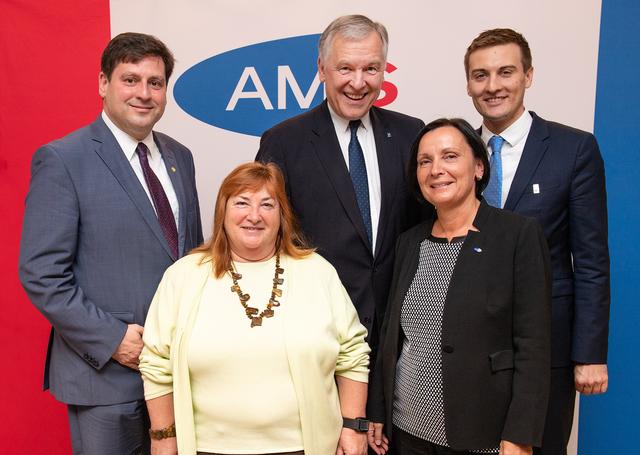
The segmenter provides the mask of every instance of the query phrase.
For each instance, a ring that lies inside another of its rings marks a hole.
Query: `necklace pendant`
[[[240,286],[236,284],[236,285],[231,286],[231,291],[234,292],[238,292],[240,290]]]
[[[274,278],[273,281],[274,284],[277,285],[282,285],[284,280],[285,279],[279,278]]]
[[[262,311],[262,317],[269,318],[273,317],[274,315],[274,310],[270,309],[266,309]]]
[[[277,288],[274,288],[272,291],[275,296],[280,297],[282,296],[282,290]]]
[[[256,317],[252,317],[251,322],[251,328],[262,325],[262,317],[258,316]]]
[[[250,299],[250,295],[248,294],[242,294],[240,297],[241,302],[246,302]]]
[[[250,317],[251,317],[258,314],[258,309],[253,307],[246,307],[245,310],[246,315]]]
[[[284,273],[284,269],[280,267],[277,267],[276,269],[276,273],[279,274],[280,274]]]
[[[276,307],[280,306],[280,302],[277,300],[272,298],[270,299],[269,300],[269,304],[274,307]]]
[[[240,280],[242,277],[243,276],[239,273],[232,271],[231,272],[232,279],[236,280]]]

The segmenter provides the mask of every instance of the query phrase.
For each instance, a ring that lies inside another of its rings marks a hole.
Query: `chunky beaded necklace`
[[[242,278],[241,274],[234,271],[232,265],[228,270],[234,285],[230,287],[231,291],[237,294],[241,304],[245,310],[245,314],[251,321],[251,328],[262,325],[263,318],[270,318],[274,316],[274,312],[273,308],[280,306],[280,302],[275,297],[282,297],[282,290],[277,287],[283,284],[284,279],[278,276],[284,273],[284,269],[280,267],[280,255],[276,252],[275,272],[273,280],[273,286],[270,299],[265,309],[258,315],[258,308],[248,306],[247,302],[250,298],[249,294],[243,293],[238,281]]]

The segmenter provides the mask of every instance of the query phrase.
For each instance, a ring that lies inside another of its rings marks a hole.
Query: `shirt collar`
[[[135,139],[123,131],[115,125],[103,110],[101,115],[103,120],[116,139],[126,157],[130,161],[136,157],[136,150],[138,143],[143,142],[147,147],[151,156],[151,160],[155,159],[157,153],[159,153],[153,139],[153,133],[151,132],[141,142]]]
[[[336,114],[329,103],[327,103],[332,121],[335,126],[337,131],[346,132],[344,133],[350,132],[349,127],[350,121],[345,119]],[[367,131],[371,131],[371,123],[369,111],[360,119],[362,123],[363,128]]]
[[[526,137],[530,129],[533,120],[531,114],[525,109],[522,115],[512,124],[499,135],[512,147],[516,145]],[[483,124],[482,129],[482,134],[481,134],[483,141],[487,144],[491,137],[496,134],[492,132]]]

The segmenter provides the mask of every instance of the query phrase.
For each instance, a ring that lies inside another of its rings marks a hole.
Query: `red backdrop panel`
[[[30,159],[37,147],[92,121],[101,110],[101,101],[97,93],[100,55],[110,37],[109,0],[59,0],[52,2],[37,0],[0,0],[0,237],[2,244],[0,255],[0,344],[3,348],[0,360],[0,400],[3,417],[0,433],[3,454],[66,454],[71,453],[65,407],[42,390],[43,367],[50,325],[29,302],[18,281],[17,264],[24,199],[28,188]]]

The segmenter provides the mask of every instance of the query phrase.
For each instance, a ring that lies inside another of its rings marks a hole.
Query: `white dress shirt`
[[[155,207],[145,180],[142,168],[136,150],[138,143],[142,142],[148,147],[149,151],[148,160],[151,168],[159,180],[167,197],[173,213],[177,230],[179,227],[179,205],[176,194],[167,171],[164,161],[151,133],[143,141],[138,141],[119,129],[103,110],[102,118],[109,129],[112,133],[133,169],[133,170],[145,191],[155,211]]]
[[[504,140],[501,150],[502,166],[502,197],[500,207],[504,207],[514,177],[533,121],[531,114],[525,109],[524,113],[511,125],[501,133],[499,134]],[[491,159],[492,151],[488,144],[489,141],[495,134],[488,129],[483,123],[481,136],[488,149],[489,157]]]
[[[362,123],[357,132],[357,136],[363,152],[367,174],[369,192],[370,210],[372,230],[372,249],[375,253],[375,248],[380,215],[381,201],[381,186],[375,139],[369,113],[360,119]],[[351,131],[349,127],[349,121],[337,115],[332,109],[330,105],[328,105],[332,120],[341,149],[348,170],[349,168],[349,151],[348,149],[351,138]]]

